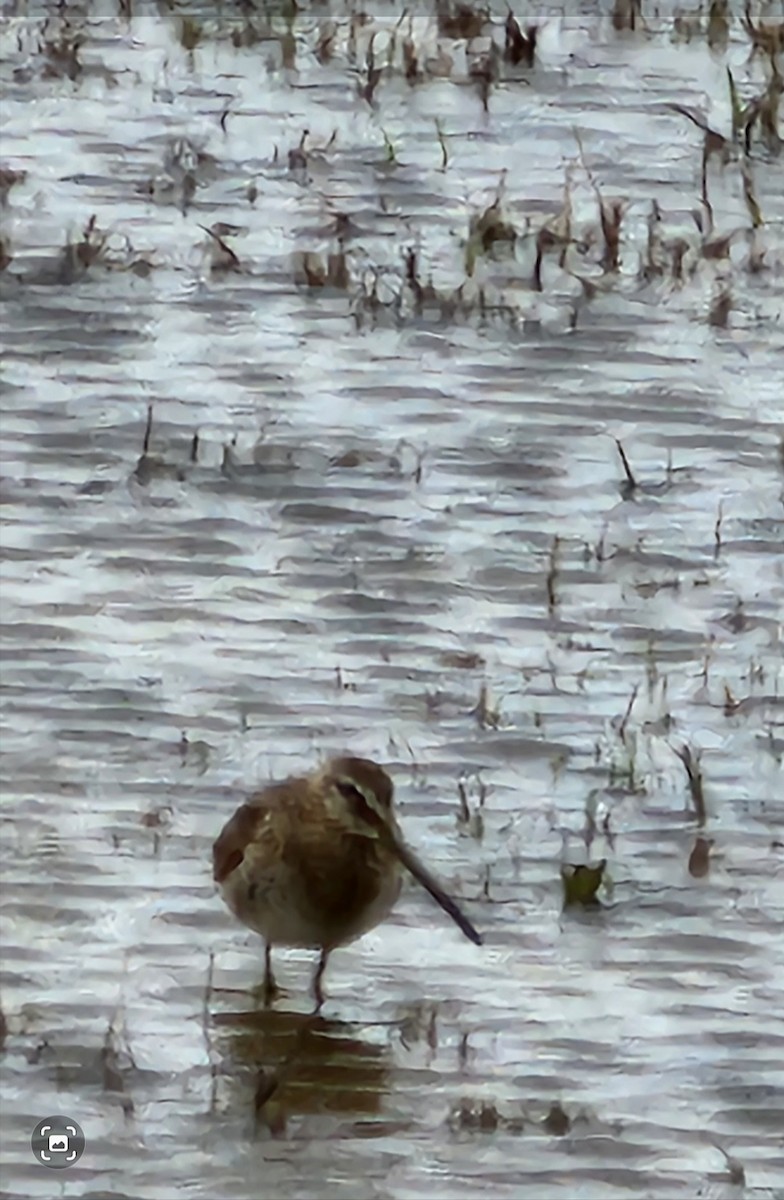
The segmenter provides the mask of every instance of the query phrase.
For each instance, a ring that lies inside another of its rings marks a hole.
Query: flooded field
[[[784,167],[778,115],[784,16],[780,4],[588,2],[507,7],[199,4],[3,4],[0,26],[0,338],[2,342],[2,1093],[2,1197],[453,1199],[784,1197],[784,555]],[[412,882],[388,922],[330,959],[323,1012],[311,1017],[312,954],[277,951],[282,996],[270,1011],[258,999],[263,944],[224,909],[211,882],[210,844],[245,792],[346,749],[389,765],[404,832],[486,938],[474,947]],[[60,1113],[80,1123],[87,1149],[69,1170],[47,1170],[29,1146],[37,1122]]]

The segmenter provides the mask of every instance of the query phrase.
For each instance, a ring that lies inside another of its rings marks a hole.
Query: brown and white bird
[[[319,1006],[323,1003],[322,979],[330,951],[356,939],[384,920],[393,908],[401,890],[403,868],[407,868],[472,942],[481,945],[482,937],[403,840],[393,809],[393,784],[385,770],[368,759],[346,756],[333,758],[309,774],[267,786],[244,803],[227,822],[213,846],[213,873],[225,902],[237,917],[265,939],[265,995],[269,1001],[276,992],[271,963],[271,948],[275,945],[321,949],[321,955],[314,982],[314,995]]]

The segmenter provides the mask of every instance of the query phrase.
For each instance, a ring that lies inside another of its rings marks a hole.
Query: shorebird
[[[228,907],[245,924],[265,938],[264,996],[269,1004],[276,992],[270,952],[275,945],[320,949],[321,953],[314,980],[314,995],[319,1008],[323,1002],[322,981],[329,954],[335,948],[355,940],[384,920],[393,908],[401,891],[403,867],[409,871],[474,944],[483,943],[480,934],[404,841],[393,810],[393,783],[384,769],[371,760],[343,755],[332,759],[310,773],[271,784],[249,798],[226,823],[213,847],[213,874]]]

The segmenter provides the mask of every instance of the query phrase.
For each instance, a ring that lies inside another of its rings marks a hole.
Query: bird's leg
[[[273,975],[271,956],[271,943],[265,943],[265,970],[263,988],[263,994],[265,1003],[268,1007],[275,998],[279,991]]]
[[[313,989],[316,1002],[316,1012],[320,1010],[324,1002],[324,995],[322,987],[322,981],[328,960],[329,950],[325,948],[321,953],[314,980],[314,985]]]

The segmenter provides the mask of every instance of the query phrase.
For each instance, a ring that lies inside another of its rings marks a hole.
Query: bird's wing
[[[223,884],[250,854],[256,864],[267,860],[272,861],[280,857],[282,831],[280,826],[287,816],[286,803],[289,793],[287,784],[271,785],[252,797],[238,809],[225,825],[213,846],[213,878],[219,884]]]

